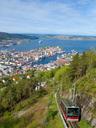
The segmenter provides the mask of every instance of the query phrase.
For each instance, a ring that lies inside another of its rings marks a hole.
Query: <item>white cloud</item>
[[[91,27],[91,25],[90,21],[93,22],[95,21],[94,14],[92,16],[92,13],[89,8],[88,14],[86,10],[86,15],[83,15],[82,10],[78,9],[78,7],[74,7],[73,4],[70,3],[70,4],[64,2],[60,2],[59,0],[56,2],[57,1],[42,2],[39,0],[2,0],[4,1],[0,1],[0,31],[7,31],[5,30],[12,32],[31,32],[42,33],[46,32],[51,33],[61,33],[76,32],[90,31],[93,30],[93,26],[95,29],[96,27],[94,27],[94,22]],[[79,0],[79,4],[83,4],[89,3],[87,2],[91,0]],[[91,19],[88,18],[91,17]],[[89,31],[88,29],[89,27]]]

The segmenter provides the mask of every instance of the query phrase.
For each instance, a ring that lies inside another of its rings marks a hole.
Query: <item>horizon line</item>
[[[70,33],[71,34],[65,33],[41,33],[43,32],[40,33],[36,32],[38,33],[28,32],[24,33],[26,32],[12,32],[0,31],[0,33],[4,33],[13,34],[29,34],[40,35],[38,34],[43,35],[61,35],[65,36],[63,35],[68,36],[96,36],[96,34],[86,34],[88,33],[84,34],[78,34],[72,33],[74,34]]]

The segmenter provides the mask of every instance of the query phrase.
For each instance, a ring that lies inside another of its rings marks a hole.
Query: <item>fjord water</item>
[[[43,47],[54,46],[58,46],[60,47],[67,52],[69,52],[74,49],[75,50],[79,52],[81,52],[91,49],[96,48],[96,41],[94,40],[65,40],[55,39],[51,38],[53,39],[45,39],[29,40],[26,42],[24,42],[18,45],[14,45],[7,48],[7,50],[12,50],[14,49],[18,51],[28,51],[34,49],[40,48]],[[40,44],[39,42],[40,40]]]

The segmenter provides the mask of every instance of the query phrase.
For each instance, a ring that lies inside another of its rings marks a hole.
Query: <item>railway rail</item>
[[[78,122],[70,122],[65,120],[64,112],[63,111],[59,104],[59,99],[57,98],[57,94],[55,94],[55,97],[58,110],[61,118],[64,125],[64,128],[81,128],[78,126]]]

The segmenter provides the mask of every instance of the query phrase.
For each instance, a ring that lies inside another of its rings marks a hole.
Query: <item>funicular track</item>
[[[55,94],[56,102],[59,113],[61,118],[64,125],[64,128],[81,128],[78,126],[78,122],[70,122],[65,120],[65,118],[64,113],[59,103],[59,99],[57,98],[57,94]]]

